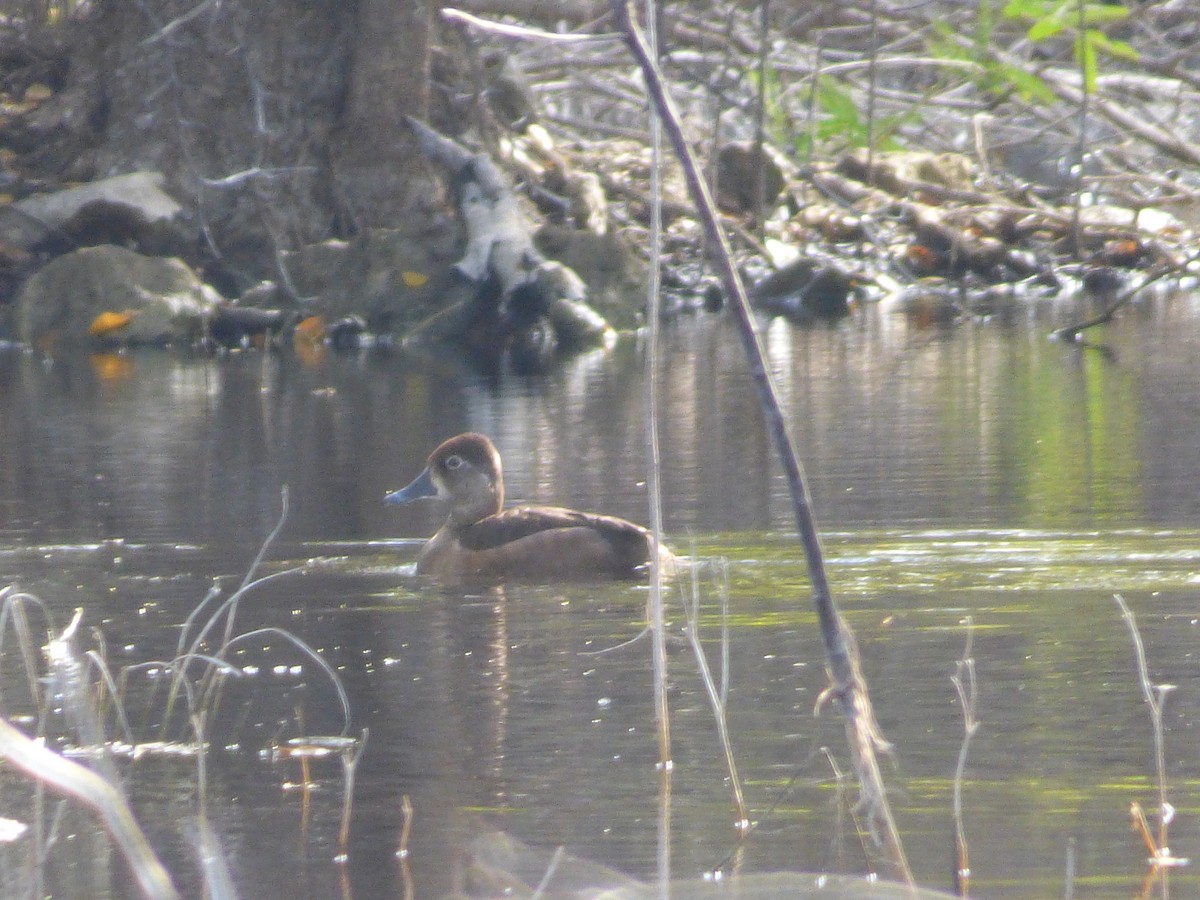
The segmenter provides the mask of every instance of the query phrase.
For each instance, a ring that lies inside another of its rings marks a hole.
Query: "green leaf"
[[[1138,61],[1140,57],[1137,51],[1128,43],[1122,40],[1112,39],[1096,30],[1093,40],[1097,49],[1107,53],[1112,56],[1134,61]]]
[[[1064,30],[1065,25],[1062,21],[1048,17],[1040,20],[1030,27],[1027,34],[1028,38],[1033,41],[1042,41],[1059,33]]]
[[[1108,4],[1085,4],[1083,11],[1083,21],[1085,26],[1110,23],[1123,20],[1129,17],[1130,12],[1126,7]],[[1076,14],[1076,22],[1079,16]]]
[[[849,91],[843,88],[831,79],[821,78],[818,84],[816,97],[818,105],[833,118],[844,121],[857,120],[858,116],[856,107]]]
[[[1094,92],[1096,88],[1097,78],[1097,59],[1095,45],[1092,36],[1099,33],[1092,31],[1086,31],[1076,40],[1076,52],[1081,62],[1085,84],[1089,93]]]
[[[1040,19],[1046,14],[1046,4],[1040,0],[1010,0],[1003,10],[1003,15],[1009,18],[1023,18]]]
[[[1049,104],[1055,102],[1056,96],[1044,80],[1035,74],[1011,65],[1001,65],[999,68],[1005,78],[1018,92],[1026,100],[1037,100]]]

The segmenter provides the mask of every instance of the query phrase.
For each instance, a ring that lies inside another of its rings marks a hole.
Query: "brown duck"
[[[537,581],[635,578],[646,573],[652,550],[650,531],[624,519],[555,507],[531,506],[503,510],[504,492],[501,457],[487,436],[468,432],[445,441],[430,454],[425,470],[409,485],[384,497],[386,504],[402,504],[424,498],[439,498],[450,505],[446,523],[423,547],[416,565],[417,573],[450,580],[528,580]],[[667,548],[660,545],[660,570],[666,575],[674,573],[675,559]]]

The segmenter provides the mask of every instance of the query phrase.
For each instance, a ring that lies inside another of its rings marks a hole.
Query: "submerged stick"
[[[737,818],[736,826],[740,837],[744,837],[749,831],[751,824],[745,802],[741,779],[738,773],[728,722],[728,712],[724,697],[713,676],[699,634],[699,613],[700,595],[698,575],[693,567],[691,579],[691,596],[684,599],[684,606],[687,623],[686,634],[693,651],[701,679],[712,709],[725,762]],[[725,645],[728,634],[723,634],[723,653],[727,652]]]
[[[369,735],[369,729],[364,728],[356,745],[351,749],[343,750],[341,757],[343,768],[344,787],[342,816],[339,833],[337,862],[345,864],[349,860],[350,829],[352,816],[354,788],[358,765],[364,752]]]
[[[968,894],[970,881],[969,848],[965,828],[962,799],[966,763],[971,741],[981,726],[976,716],[978,696],[975,663],[972,656],[973,622],[971,617],[966,617],[967,636],[963,654],[956,663],[956,670],[951,680],[956,690],[963,717],[964,735],[961,744],[953,782],[953,803],[956,851],[956,864],[954,878],[956,893],[964,897]]]
[[[870,807],[874,821],[883,824],[886,853],[907,881],[914,881],[887,803],[875,751],[886,746],[876,725],[864,678],[856,660],[852,635],[833,602],[805,479],[766,363],[766,354],[757,331],[746,292],[731,257],[728,241],[715,213],[715,206],[694,154],[682,130],[678,113],[666,90],[664,80],[625,0],[610,0],[631,52],[642,70],[648,93],[681,166],[724,288],[729,297],[755,387],[786,476],[811,581],[832,683],[826,695],[836,698],[848,728],[863,800]]]

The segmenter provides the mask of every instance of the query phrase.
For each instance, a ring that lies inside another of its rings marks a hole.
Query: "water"
[[[540,380],[491,382],[454,363],[398,355],[309,359],[248,354],[213,360],[152,353],[46,363],[13,353],[0,358],[0,584],[15,580],[44,599],[58,628],[83,606],[85,627],[99,626],[113,667],[174,656],[183,620],[217,578],[232,591],[279,516],[281,485],[288,485],[289,516],[261,571],[298,569],[251,592],[238,610],[237,629],[283,628],[312,645],[346,684],[353,731],[371,730],[357,780],[349,865],[334,864],[341,803],[339,763],[314,760],[306,792],[299,762],[260,755],[275,739],[339,732],[343,723],[335,692],[316,666],[274,633],[239,645],[234,658],[252,674],[232,684],[211,726],[210,813],[243,896],[396,896],[406,882],[396,854],[406,794],[414,809],[407,864],[415,897],[437,897],[463,885],[461,848],[483,828],[502,828],[535,845],[557,846],[641,878],[655,877],[661,828],[648,642],[640,640],[646,591],[637,585],[511,586],[464,596],[410,576],[419,541],[438,526],[436,509],[383,507],[382,494],[409,481],[437,441],[467,428],[490,433],[504,454],[509,502],[552,502],[646,520],[641,348],[629,339],[611,355],[580,358]],[[764,337],[809,478],[836,595],[858,636],[880,723],[897,752],[884,771],[907,850],[921,883],[947,888],[952,856],[951,787],[964,726],[950,679],[972,623],[982,726],[970,749],[962,802],[977,897],[1061,897],[1069,841],[1074,841],[1077,895],[1125,897],[1141,886],[1146,850],[1129,830],[1129,802],[1155,807],[1152,740],[1129,637],[1112,593],[1121,592],[1139,616],[1154,681],[1176,684],[1165,711],[1173,851],[1197,856],[1200,584],[1200,397],[1195,300],[1134,309],[1091,349],[1048,343],[1046,322],[926,331],[897,316],[872,313],[832,330],[771,324]],[[664,524],[677,550],[728,564],[724,613],[710,566],[703,571],[700,628],[714,671],[721,672],[720,635],[728,632],[729,724],[755,831],[732,860],[744,872],[791,869],[863,871],[863,854],[822,746],[848,768],[844,731],[832,709],[811,715],[826,678],[788,498],[733,331],[717,318],[679,321],[666,330],[662,362]],[[674,760],[669,825],[672,874],[687,878],[719,864],[734,851],[733,813],[715,728],[675,604],[669,653]],[[195,760],[148,757],[125,769],[139,818],[189,894],[198,877],[188,831]],[[101,888],[81,877],[59,886],[59,896],[127,895],[127,881],[96,839]],[[130,721],[148,737],[162,713],[144,675],[131,688]],[[15,686],[3,698],[8,713],[32,712]],[[1177,897],[1197,889],[1187,869],[1173,879]]]

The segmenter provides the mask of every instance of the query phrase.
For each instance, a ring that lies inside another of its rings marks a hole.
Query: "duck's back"
[[[459,529],[443,528],[426,546],[418,563],[418,572],[442,577],[520,579],[636,578],[644,572],[650,556],[652,542],[649,531],[623,519],[553,507],[522,507],[507,510]],[[660,558],[665,562],[673,559],[667,551]]]

